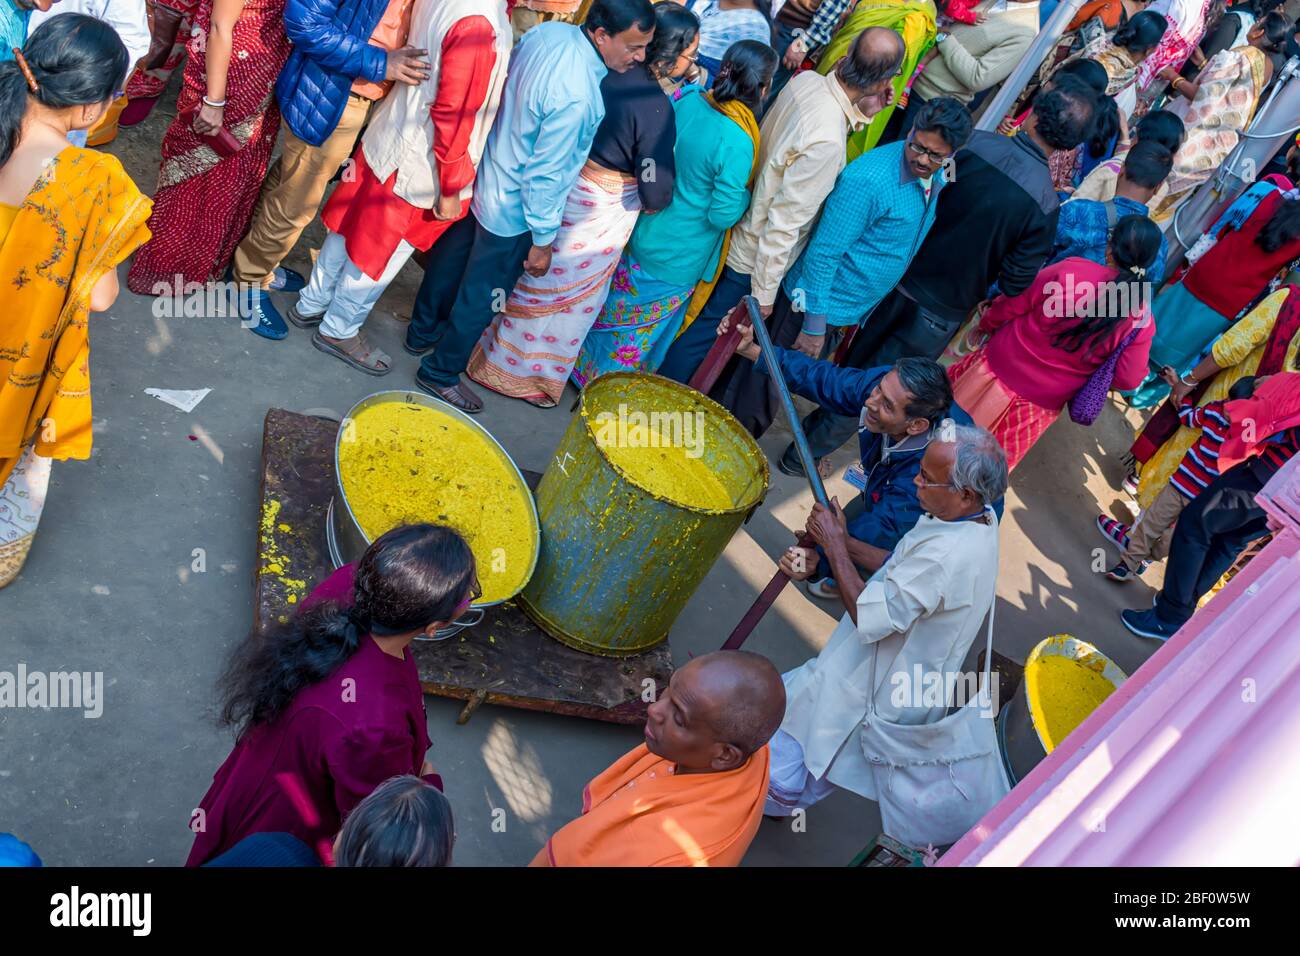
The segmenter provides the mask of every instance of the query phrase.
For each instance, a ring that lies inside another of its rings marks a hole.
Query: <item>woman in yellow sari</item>
[[[933,0],[861,0],[828,43],[817,66],[817,71],[825,76],[848,51],[851,43],[865,28],[877,26],[892,29],[902,36],[906,50],[899,74],[894,81],[894,94],[892,104],[874,115],[869,125],[849,136],[847,155],[849,162],[877,145],[895,109],[904,105],[902,98],[923,56],[934,45],[936,34],[936,8]]]
[[[1290,25],[1280,14],[1271,13],[1248,32],[1246,45],[1219,53],[1212,57],[1195,81],[1186,80],[1168,66],[1160,74],[1170,82],[1169,90],[1176,100],[1168,109],[1185,121],[1186,139],[1175,156],[1174,168],[1166,182],[1163,195],[1151,208],[1151,218],[1159,224],[1168,220],[1182,203],[1204,182],[1209,179],[1237,144],[1241,134],[1250,124],[1262,94],[1272,76],[1272,66],[1267,54],[1283,51]]]
[[[129,55],[114,30],[102,21],[79,14],[64,14],[39,27],[12,61],[0,64],[0,588],[17,576],[28,554],[44,504],[52,459],[88,458],[92,442],[88,336],[88,313],[109,308],[118,294],[116,266],[149,237],[145,226],[151,207],[114,157],[68,145],[68,132],[92,128],[106,112],[127,74]]]

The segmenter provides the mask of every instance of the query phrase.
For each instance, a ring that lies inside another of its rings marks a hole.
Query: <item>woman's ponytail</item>
[[[1110,257],[1119,273],[1112,280],[1098,284],[1088,315],[1053,337],[1053,345],[1071,352],[1082,350],[1091,353],[1101,343],[1108,340],[1113,329],[1121,322],[1141,313],[1148,305],[1149,271],[1159,253],[1162,235],[1158,227],[1146,216],[1128,215],[1120,218],[1111,234],[1109,245]]]
[[[729,47],[724,55],[712,88],[713,97],[719,104],[735,100],[747,105],[756,117],[760,110],[764,90],[772,79],[779,61],[776,53],[771,47],[753,40],[740,40]]]
[[[353,600],[349,607],[324,602],[298,614],[286,625],[263,636],[248,639],[235,651],[219,684],[223,701],[219,719],[242,735],[253,728],[276,720],[299,692],[323,680],[358,651],[367,635],[384,636],[406,635],[432,624],[453,620],[475,582],[475,562],[469,546],[457,532],[446,527],[424,524],[397,527],[374,541],[358,563],[353,583]]]

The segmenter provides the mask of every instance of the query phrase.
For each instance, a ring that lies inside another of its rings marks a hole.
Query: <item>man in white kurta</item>
[[[885,720],[906,724],[930,723],[943,718],[953,700],[935,700],[934,687],[953,689],[970,648],[995,597],[998,547],[996,518],[990,504],[1005,492],[1007,469],[1004,455],[988,431],[946,423],[927,449],[917,478],[918,498],[927,512],[901,540],[889,559],[864,585],[847,555],[843,516],[836,501],[829,510],[816,505],[807,528],[826,552],[847,610],[821,654],[784,675],[788,703],[782,726],[772,741],[771,783],[764,813],[783,816],[816,803],[839,786],[873,800],[877,798],[871,765],[859,738],[867,711],[873,661],[876,654],[874,699],[877,712]]]

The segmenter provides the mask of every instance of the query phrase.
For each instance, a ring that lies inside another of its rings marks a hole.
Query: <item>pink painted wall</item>
[[[1297,455],[1258,496],[1277,528],[1274,539],[1205,607],[939,861],[940,866],[1021,865],[1141,866],[1296,865],[1300,862],[1300,827],[1295,821],[1300,799],[1300,459]]]

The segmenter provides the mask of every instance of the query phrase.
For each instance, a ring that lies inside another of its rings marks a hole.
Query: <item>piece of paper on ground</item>
[[[146,388],[143,393],[157,398],[164,402],[177,408],[186,413],[190,412],[211,392],[212,388],[207,388],[191,390],[178,390],[151,388]]]

